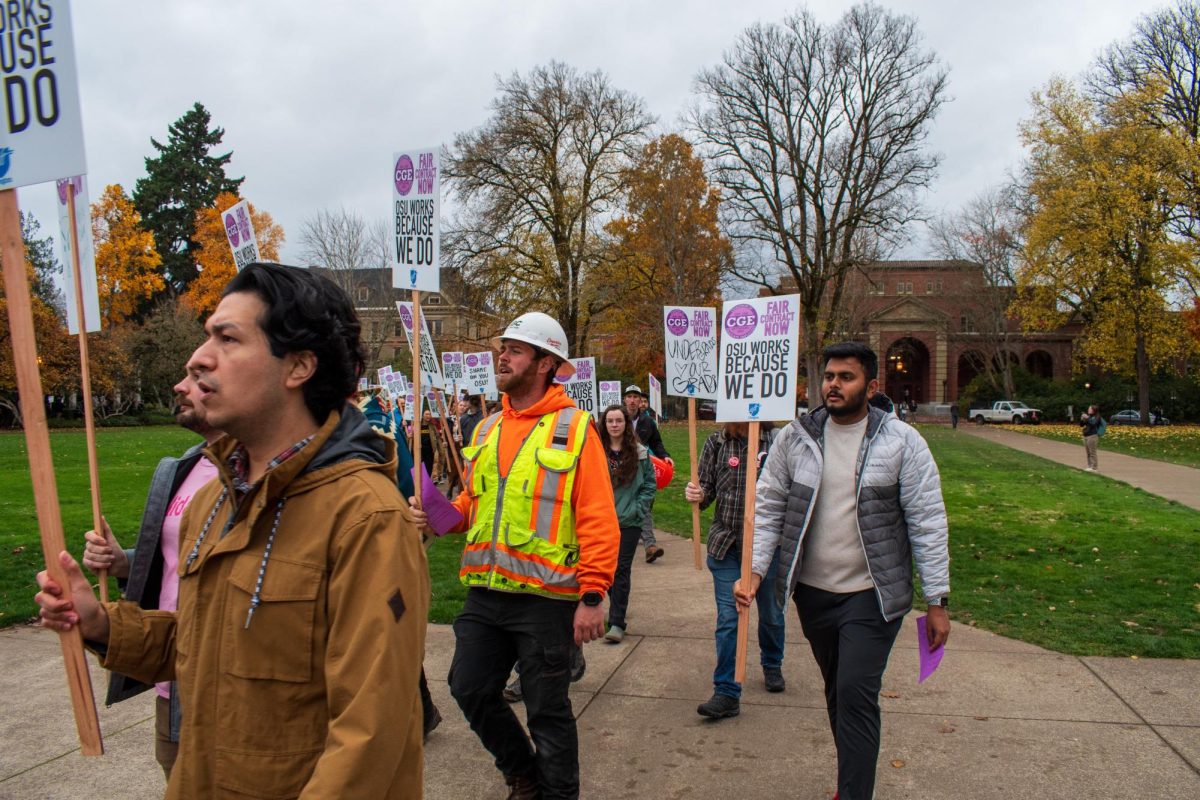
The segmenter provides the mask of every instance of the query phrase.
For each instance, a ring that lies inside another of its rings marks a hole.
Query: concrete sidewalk
[[[1200,511],[1200,469],[1100,450],[1098,454],[1099,474],[1124,482],[1149,492]],[[1082,441],[1078,444],[1067,443],[989,426],[979,426],[960,422],[959,431],[1082,470],[1086,465],[1086,457]]]
[[[925,685],[918,685],[915,628],[911,614],[897,644],[884,683],[884,733],[877,796],[881,800],[955,798],[1200,798],[1200,661],[1068,657],[956,623],[942,667]],[[829,798],[835,787],[835,758],[818,674],[793,612],[789,610],[785,694],[765,693],[753,641],[741,716],[715,723],[698,717],[694,708],[711,694],[714,613],[709,576],[693,569],[691,542],[664,534],[665,557],[653,565],[635,563],[629,635],[621,645],[588,644],[586,676],[572,690],[581,741],[583,798]],[[153,704],[149,693],[100,712],[108,755],[86,760],[78,754],[57,637],[36,627],[0,630],[0,799],[87,798],[98,800],[160,796],[164,782],[153,757]],[[430,626],[426,662],[432,690],[445,719],[427,744],[425,796],[434,800],[489,800],[506,796],[501,779],[448,694],[445,679],[454,645],[450,626]],[[93,668],[93,688],[102,702],[104,676]]]

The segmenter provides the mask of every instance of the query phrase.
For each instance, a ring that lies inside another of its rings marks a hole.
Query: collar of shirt
[[[238,445],[230,454],[227,460],[227,465],[233,480],[235,493],[239,498],[244,496],[256,486],[248,481],[249,461],[248,453],[244,445]],[[273,458],[267,465],[264,475],[298,453],[314,439],[315,433],[300,440]]]

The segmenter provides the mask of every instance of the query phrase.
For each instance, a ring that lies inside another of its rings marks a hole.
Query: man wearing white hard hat
[[[576,408],[554,377],[572,375],[564,329],[547,314],[532,311],[517,318],[492,343],[497,349],[497,386],[503,394],[501,411],[481,420],[464,452],[466,489],[453,501],[464,520],[454,531],[467,533],[459,577],[468,588],[467,599],[454,624],[456,647],[449,675],[451,694],[510,786],[509,798],[555,800],[579,796],[578,735],[568,692],[572,648],[604,636],[603,600],[613,580],[620,537],[606,456],[589,414]],[[519,664],[528,722],[528,734],[501,693],[513,662]],[[424,512],[415,512],[418,524],[425,524]]]

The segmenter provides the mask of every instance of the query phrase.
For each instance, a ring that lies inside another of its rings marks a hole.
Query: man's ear
[[[869,381],[867,387],[867,398],[870,399],[874,394],[878,393],[879,389],[879,382],[877,378]]]
[[[307,350],[285,354],[287,365],[285,372],[285,386],[290,389],[298,388],[314,376],[318,363],[317,356],[311,351]]]

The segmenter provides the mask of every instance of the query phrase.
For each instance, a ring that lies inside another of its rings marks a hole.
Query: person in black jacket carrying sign
[[[633,421],[635,431],[641,443],[656,457],[664,460],[674,467],[674,462],[664,446],[660,432],[651,412],[642,408],[649,397],[638,385],[632,384],[625,388],[623,398],[625,407]],[[645,549],[646,563],[652,563],[664,555],[664,551],[657,543],[654,533],[652,503],[642,523],[642,539]]]

